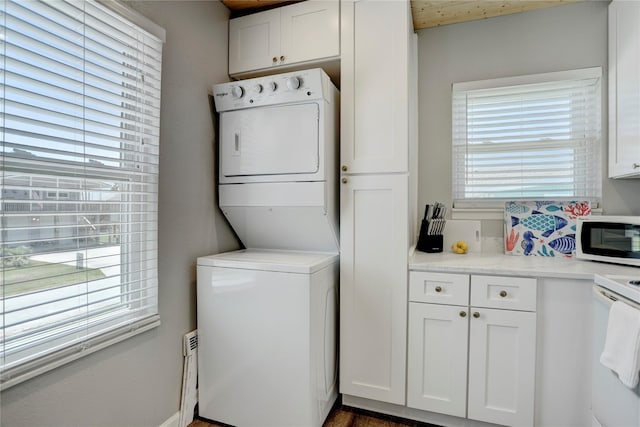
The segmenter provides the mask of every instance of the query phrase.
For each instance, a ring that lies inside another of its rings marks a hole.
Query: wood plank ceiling
[[[474,0],[442,0],[438,1],[412,0],[411,5],[415,30],[427,28],[493,17],[549,7],[574,2],[579,0],[518,0],[512,1]]]
[[[487,18],[555,6],[583,0],[511,0],[507,1],[479,0],[411,0],[411,5],[415,30]],[[271,7],[293,3],[300,0],[221,0],[236,16]]]

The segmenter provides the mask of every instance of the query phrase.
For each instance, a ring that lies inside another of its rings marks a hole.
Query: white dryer
[[[338,91],[321,68],[216,85],[213,91],[219,122],[219,205],[247,250],[198,258],[197,307],[198,337],[199,415],[236,426],[276,426],[321,427],[337,396],[336,371],[336,340],[339,233],[338,226],[337,150],[339,105]]]
[[[338,91],[321,68],[214,85],[213,94],[216,108],[219,113],[219,205],[246,248],[259,248],[335,252],[339,251],[338,237],[339,209],[337,176],[339,101]]]

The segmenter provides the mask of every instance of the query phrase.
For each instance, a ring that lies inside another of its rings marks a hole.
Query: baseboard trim
[[[159,427],[179,427],[180,412],[179,411],[175,413],[160,425]]]
[[[393,416],[406,419],[418,421],[436,426],[449,427],[498,427],[497,425],[469,419],[415,409],[404,406],[342,394],[342,405]]]

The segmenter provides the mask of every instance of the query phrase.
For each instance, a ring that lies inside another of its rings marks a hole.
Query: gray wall
[[[227,34],[228,10],[218,1],[140,1],[128,3],[167,30],[167,41],[164,47],[162,93],[159,204],[159,306],[162,326],[14,387],[2,393],[0,423],[3,427],[24,426],[158,426],[179,410],[182,368],[182,335],[195,328],[195,261],[198,256],[236,249],[238,244],[216,206],[214,180],[214,127],[207,93],[211,83],[227,81]]]
[[[603,68],[603,208],[605,214],[629,214],[640,215],[640,180],[611,180],[607,178],[607,77],[607,1],[588,1],[483,20],[427,29],[419,31],[419,126],[420,137],[419,206],[437,199],[451,207],[451,83],[469,81],[599,66]],[[483,236],[502,236],[502,221],[484,221]]]

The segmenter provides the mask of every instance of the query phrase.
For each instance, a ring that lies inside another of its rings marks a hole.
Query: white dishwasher
[[[593,290],[594,297],[593,310],[593,329],[594,333],[592,357],[592,403],[593,427],[640,427],[640,386],[633,390],[624,386],[615,373],[601,364],[600,359],[604,346],[606,337],[610,306],[616,301],[621,301],[640,310],[640,286],[632,284],[640,278],[640,271],[637,277],[633,277],[606,275],[596,275]]]

